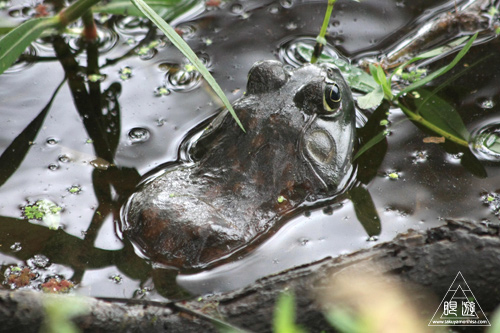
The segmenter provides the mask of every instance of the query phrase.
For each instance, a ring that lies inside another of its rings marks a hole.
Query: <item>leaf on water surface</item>
[[[468,141],[470,137],[470,134],[464,124],[460,116],[453,106],[449,103],[433,93],[423,89],[418,90],[419,98],[415,100],[417,111],[424,119],[444,131],[463,140]]]
[[[381,234],[381,221],[379,217],[375,206],[372,198],[368,190],[362,186],[358,186],[348,191],[348,193],[354,206],[356,216],[368,235],[369,236],[375,236]]]
[[[359,108],[364,109],[376,108],[377,107],[381,104],[384,98],[384,92],[382,86],[376,86],[378,87],[369,93],[363,96],[358,98],[357,101]]]
[[[146,3],[142,0],[131,0],[134,5],[148,18],[164,33],[179,51],[181,51],[192,64],[202,75],[218,96],[229,111],[241,129],[245,132],[244,128],[231,105],[224,93],[210,73],[189,46],[177,33],[171,26],[167,23]]]
[[[444,74],[453,68],[465,55],[471,47],[473,42],[477,38],[478,34],[477,33],[471,37],[467,43],[462,49],[449,64],[433,72],[426,77],[420,80],[415,82],[404,89],[398,93],[396,97],[398,97],[412,91],[417,89],[428,83],[438,77]]]
[[[58,18],[51,17],[49,18],[40,18],[30,19],[9,32],[0,40],[0,75],[13,64],[32,42],[38,38],[46,29],[56,26],[59,22]]]
[[[171,20],[186,12],[201,2],[194,0],[181,1],[177,0],[145,0],[146,3],[161,17],[165,20]],[[92,7],[93,12],[119,15],[141,17],[148,17],[129,0],[113,0],[113,1]]]

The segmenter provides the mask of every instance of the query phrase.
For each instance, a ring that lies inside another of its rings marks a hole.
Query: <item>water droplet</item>
[[[55,145],[59,143],[59,140],[55,138],[47,138],[46,141],[47,145]]]
[[[328,207],[323,208],[323,213],[326,215],[332,215],[333,213],[333,208],[330,206],[326,206]]]
[[[136,144],[141,143],[148,141],[150,137],[150,133],[148,129],[144,128],[140,128],[138,127],[130,130],[128,134],[128,137],[132,144]]]
[[[372,236],[371,236],[366,239],[368,242],[374,242],[378,240],[378,236],[376,235]]]
[[[276,14],[280,11],[279,10],[278,6],[274,5],[271,5],[268,10],[270,11],[268,12],[272,14]]]
[[[66,163],[71,162],[71,158],[67,155],[65,154],[58,156],[58,160],[63,163]]]
[[[243,6],[240,4],[236,3],[232,5],[230,9],[231,13],[235,14],[239,14],[238,15],[242,13],[243,11]]]
[[[113,283],[117,284],[121,284],[123,280],[122,276],[120,274],[116,274],[109,277],[109,278]]]
[[[126,80],[130,79],[132,76],[132,71],[131,67],[127,66],[125,66],[119,70],[120,78],[125,81]]]
[[[428,157],[428,155],[426,151],[416,151],[411,155],[413,156],[412,163],[414,164],[423,163],[427,161]]]
[[[287,9],[292,7],[293,5],[293,0],[280,0],[280,4],[283,8],[287,8]]]
[[[71,187],[67,189],[69,193],[73,194],[77,194],[81,193],[82,189],[81,186],[77,185],[75,185],[71,186]]]
[[[166,96],[170,94],[171,92],[164,86],[160,86],[155,89],[154,94],[157,97]]]
[[[12,251],[13,252],[18,252],[22,250],[22,247],[20,242],[15,242],[14,244],[10,246],[10,248]]]
[[[48,169],[52,171],[54,171],[58,169],[59,167],[59,165],[54,163],[50,163],[52,164],[49,164]]]
[[[293,30],[297,29],[297,24],[294,22],[290,22],[286,25],[286,29],[289,30]]]
[[[34,268],[45,268],[50,265],[50,261],[46,256],[38,254],[36,255],[34,255],[34,257],[27,260],[27,263],[29,267]]]
[[[483,109],[492,109],[495,105],[495,104],[494,100],[486,98],[482,98],[484,99],[480,99],[476,102],[479,107]]]
[[[309,239],[305,238],[301,238],[300,240],[299,238],[299,242],[301,246],[305,246],[309,243]]]
[[[492,123],[484,126],[478,129],[473,131],[471,137],[471,149],[474,153],[479,159],[491,161],[498,162],[500,161],[500,123]]]

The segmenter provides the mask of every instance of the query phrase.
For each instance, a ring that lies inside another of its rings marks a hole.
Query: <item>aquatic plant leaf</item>
[[[185,1],[173,0],[145,0],[146,3],[161,17],[165,20],[169,21],[193,8],[200,1],[192,0]],[[102,13],[115,15],[119,15],[141,17],[146,17],[146,15],[128,0],[115,0],[105,3],[92,7],[93,12]]]
[[[385,130],[384,130],[372,138],[365,144],[360,148],[354,157],[353,160],[355,160],[361,156],[361,155],[380,142],[389,134],[389,131]]]
[[[47,29],[56,26],[59,22],[57,18],[51,17],[49,18],[38,18],[29,20],[20,25],[6,34],[0,41],[0,75],[13,64],[31,43],[43,33]]]
[[[274,312],[273,328],[273,332],[278,333],[300,333],[305,331],[300,327],[295,324],[295,300],[293,294],[286,292],[281,294],[277,301],[277,303]]]
[[[355,66],[342,59],[334,58],[330,55],[323,52],[318,59],[318,63],[326,63],[335,65],[341,72],[351,89],[357,90],[365,93],[369,93],[375,89],[378,85],[375,81],[372,76]],[[299,43],[297,46],[297,50],[300,56],[308,62],[310,61],[314,50],[313,46],[305,43]]]
[[[463,140],[468,141],[470,137],[470,134],[464,124],[460,116],[453,106],[449,103],[433,93],[423,89],[417,91],[420,96],[415,102],[417,107],[417,112],[426,120],[442,130],[447,132]]]
[[[131,0],[133,4],[163,32],[176,47],[180,51],[185,55],[195,68],[199,71],[221,100],[235,120],[241,129],[245,132],[244,128],[231,105],[224,93],[210,73],[189,46],[177,33],[171,26],[167,23],[150,7],[142,0]]]
[[[360,108],[367,110],[365,109],[375,108],[379,106],[382,102],[384,98],[384,92],[382,86],[377,86],[374,90],[367,94],[357,99],[357,103]]]
[[[362,186],[358,186],[348,191],[348,193],[354,206],[356,216],[368,235],[369,236],[375,236],[381,234],[381,222],[379,217],[375,206],[371,196],[369,192],[366,188]]]
[[[478,33],[473,35],[462,49],[449,64],[433,72],[421,80],[415,82],[410,85],[398,93],[396,97],[398,97],[402,95],[417,89],[449,71],[463,58],[470,48],[472,44],[477,37]]]

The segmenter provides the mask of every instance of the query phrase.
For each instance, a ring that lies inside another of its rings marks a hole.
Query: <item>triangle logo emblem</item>
[[[460,271],[459,271],[429,323],[428,326],[491,326],[489,321]]]

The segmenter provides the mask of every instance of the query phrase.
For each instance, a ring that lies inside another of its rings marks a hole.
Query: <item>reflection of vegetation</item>
[[[0,75],[14,63],[30,44],[43,34],[55,29],[57,32],[65,28],[74,21],[81,18],[84,26],[83,37],[88,41],[94,41],[97,37],[97,32],[92,13],[92,6],[97,4],[100,0],[78,0],[66,8],[58,7],[59,13],[53,16],[48,16],[47,9],[43,9],[43,17],[38,17],[27,21],[9,31],[0,41]],[[120,2],[100,7],[104,12],[117,13],[123,13],[129,15],[145,16],[151,20],[189,60],[196,69],[201,73],[244,132],[243,127],[226,96],[213,77],[200,60],[187,44],[165,20],[172,8],[177,9],[186,4],[178,1],[168,1],[164,3],[152,2],[162,9],[163,16],[157,14],[154,9],[150,7],[146,1],[140,0],[130,0],[132,3]],[[185,10],[193,6],[196,2],[191,0]],[[131,9],[131,3],[139,10]],[[94,77],[97,73],[88,73]]]

